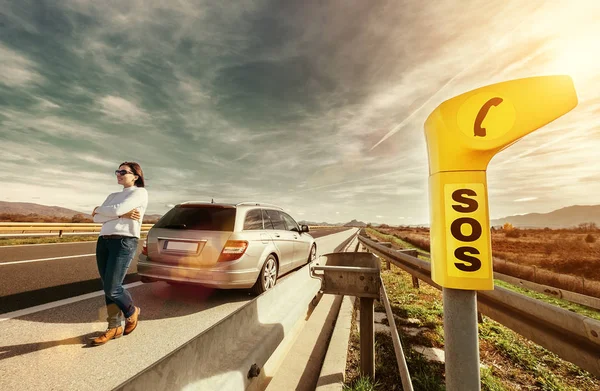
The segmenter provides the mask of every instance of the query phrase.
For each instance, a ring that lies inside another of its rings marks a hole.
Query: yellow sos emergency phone
[[[487,165],[494,155],[526,135],[558,118],[576,107],[578,100],[572,79],[567,75],[533,77],[514,80],[491,85],[462,94],[442,103],[429,115],[424,125],[429,159],[430,233],[432,272],[432,279],[442,287],[471,290],[489,290],[494,289],[486,175]]]

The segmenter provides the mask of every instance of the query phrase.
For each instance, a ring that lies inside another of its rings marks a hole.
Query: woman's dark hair
[[[134,185],[138,187],[145,187],[145,182],[142,168],[141,167],[138,163],[134,162],[124,162],[119,165],[119,167],[124,165],[129,167],[133,173],[133,174],[138,176],[138,178],[135,182]]]

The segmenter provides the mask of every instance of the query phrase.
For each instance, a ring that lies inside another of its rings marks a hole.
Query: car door
[[[300,227],[292,217],[285,212],[281,212],[283,219],[286,224],[288,231],[292,232],[294,240],[294,267],[301,266],[305,264],[308,258],[309,250],[309,244],[304,238],[300,232]]]
[[[265,226],[267,226],[269,221],[271,230],[267,230],[270,234],[274,244],[280,252],[279,267],[280,271],[280,275],[290,271],[294,266],[294,237],[293,232],[288,231],[285,223],[281,214],[278,210],[268,209],[263,209],[266,215],[265,220]]]

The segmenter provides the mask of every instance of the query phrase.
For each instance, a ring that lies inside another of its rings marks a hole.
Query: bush
[[[71,218],[71,222],[74,223],[89,223],[93,222],[93,219],[87,218],[85,215],[81,214],[76,214]]]
[[[521,235],[521,233],[519,229],[513,228],[513,229],[506,231],[505,236],[511,238],[519,238]]]
[[[594,236],[591,234],[587,234],[587,236],[585,238],[585,242],[590,243],[594,243],[596,240],[595,236]]]

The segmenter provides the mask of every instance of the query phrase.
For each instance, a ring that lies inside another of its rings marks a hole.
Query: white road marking
[[[74,303],[80,301],[104,295],[104,291],[98,291],[74,297],[65,299],[28,308],[7,313],[3,314],[0,314],[0,322],[19,317],[54,308]],[[143,283],[138,281],[138,282],[131,283],[123,286],[127,289],[143,285]]]
[[[97,254],[93,253],[89,253],[91,254],[84,254],[68,256],[56,257],[40,259],[30,260],[14,261],[2,263],[0,263],[0,266],[10,265],[14,264],[29,263],[46,261],[53,260],[65,259],[83,257],[94,256]]]

